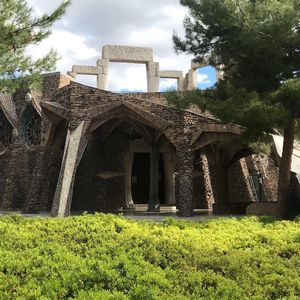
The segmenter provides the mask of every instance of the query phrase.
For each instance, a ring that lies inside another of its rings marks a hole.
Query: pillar
[[[104,90],[107,90],[108,88],[108,74],[109,60],[107,59],[100,59],[97,61],[97,65],[99,68],[99,72],[97,75],[97,88]]]
[[[205,193],[205,197],[207,202],[207,206],[209,210],[212,210],[213,208],[214,199],[210,173],[208,160],[206,155],[203,153],[201,153],[200,156],[202,165],[201,166],[203,174],[204,185]]]
[[[72,199],[74,182],[77,168],[86,146],[87,142],[82,137],[84,125],[84,122],[80,122],[82,123],[73,131],[68,130],[62,163],[59,177],[55,194],[52,207],[52,215],[61,217],[69,215],[71,207],[71,201]]]
[[[133,163],[134,153],[129,151],[125,151],[124,156],[124,162],[125,182],[125,209],[135,209],[135,206],[132,197],[132,185],[131,187],[132,181],[131,183],[132,177],[132,169]]]
[[[167,204],[176,204],[175,193],[175,186],[174,175],[176,171],[176,163],[172,153],[168,152],[163,153],[164,168],[165,176],[165,199]]]
[[[151,147],[150,158],[150,188],[149,195],[148,210],[149,212],[158,211],[160,210],[159,193],[159,164],[160,156],[159,147],[156,145]]]
[[[193,216],[193,170],[194,152],[190,149],[188,145],[184,144],[177,147],[176,152],[176,158],[178,178],[177,177],[178,191],[178,196],[177,200],[178,214],[184,217],[189,217]]]
[[[182,78],[178,78],[177,81],[178,92],[179,91],[184,91],[185,79],[183,76]]]
[[[146,64],[147,74],[147,92],[159,92],[159,90],[160,78],[158,73],[159,71],[159,63],[153,62],[149,62]]]
[[[190,69],[188,73],[188,77],[187,88],[188,92],[190,90],[195,90],[197,87],[197,70],[191,69]]]

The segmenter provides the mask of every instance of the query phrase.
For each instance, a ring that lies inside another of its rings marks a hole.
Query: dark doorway
[[[148,204],[149,197],[150,179],[150,153],[134,153],[133,167],[132,172],[132,194],[133,200],[135,204]],[[159,193],[160,203],[163,204],[165,203],[165,182],[164,169],[163,158],[161,154],[160,158],[159,169]]]
[[[147,204],[148,202],[149,197],[150,177],[150,154],[148,153],[134,153],[133,167],[132,172],[132,194],[133,200],[135,204]]]

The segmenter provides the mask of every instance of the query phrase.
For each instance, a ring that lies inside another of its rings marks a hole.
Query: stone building
[[[219,120],[195,110],[183,110],[168,106],[163,93],[119,94],[82,85],[73,81],[73,77],[57,73],[44,75],[43,91],[39,94],[33,94],[26,91],[18,93],[12,97],[1,95],[0,108],[0,202],[2,211],[13,210],[21,210],[28,213],[51,211],[53,216],[67,216],[73,211],[114,211],[120,209],[134,209],[136,204],[148,204],[148,211],[159,211],[161,205],[176,206],[181,216],[192,216],[194,209],[208,209],[221,213],[231,212],[242,213],[258,202],[273,203],[276,197],[276,180],[278,172],[273,160],[265,156],[252,156],[248,149],[241,146],[228,148],[224,147],[224,142],[235,140],[243,132],[241,127],[230,124],[224,124]]]

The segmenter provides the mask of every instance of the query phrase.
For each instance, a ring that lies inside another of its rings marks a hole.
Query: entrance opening
[[[109,67],[108,82],[108,90],[120,93],[147,92],[147,82],[146,69],[145,64],[125,63],[113,63],[111,62]],[[119,78],[116,80],[117,76]]]
[[[132,172],[132,194],[133,200],[135,204],[147,204],[148,202],[149,197],[150,179],[150,154],[148,153],[134,153],[133,167]]]
[[[150,153],[134,153],[134,157],[132,171],[132,196],[134,204],[148,204],[149,199],[150,179]],[[163,158],[162,153],[160,156],[159,171],[159,198],[161,204],[165,204],[165,180]]]

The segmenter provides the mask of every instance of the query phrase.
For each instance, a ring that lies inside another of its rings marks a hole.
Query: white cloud
[[[208,84],[212,82],[209,80],[209,76],[208,74],[204,74],[198,73],[197,76],[197,83],[200,84],[198,83],[203,84]]]
[[[96,59],[98,54],[95,48],[89,47],[85,44],[85,38],[64,30],[60,30],[54,29],[52,35],[47,39],[43,41],[38,45],[32,45],[27,48],[27,53],[30,53],[35,59],[42,56],[49,52],[50,48],[55,48],[61,58],[58,62],[57,69],[65,72],[70,69],[74,61],[81,61],[83,62],[92,58]]]
[[[154,49],[155,61],[160,62],[160,69],[183,70],[185,74],[190,67],[191,56],[185,55],[176,55],[173,47],[172,36],[174,30],[182,35],[184,31],[182,23],[184,17],[187,13],[187,9],[179,4],[179,0],[153,0],[149,1],[143,0],[100,0],[74,0],[64,16],[54,26],[52,35],[37,47],[29,47],[28,51],[35,56],[40,56],[49,51],[52,47],[57,50],[61,57],[56,70],[65,72],[71,70],[73,64],[95,65],[97,60],[101,55],[101,47],[106,44],[114,44],[140,46],[146,46]],[[109,89],[114,90],[129,89],[146,90],[146,75],[145,67],[141,65],[111,64],[109,72]],[[33,6],[35,12],[39,15],[53,11],[61,2],[61,0],[44,1],[36,0],[28,0],[29,4]],[[95,78],[87,77],[78,77],[79,82],[95,86]],[[206,77],[200,80],[208,80]]]

